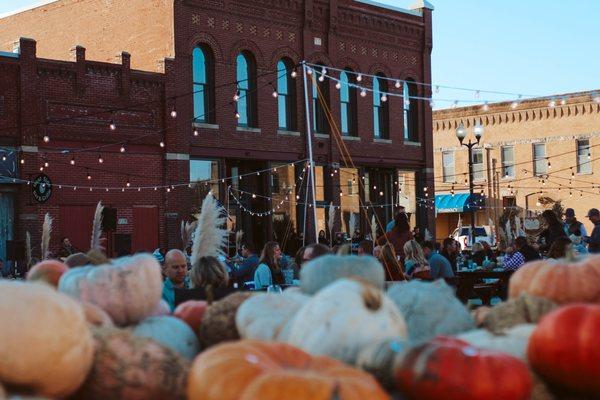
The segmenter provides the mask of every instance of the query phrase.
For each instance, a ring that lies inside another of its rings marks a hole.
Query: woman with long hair
[[[185,290],[180,289],[175,291],[175,304],[176,306],[182,302],[189,300],[205,300],[210,304],[214,301],[223,298],[235,290],[228,287],[229,281],[229,276],[225,267],[217,258],[210,256],[205,256],[198,259],[189,272],[190,279],[192,288]]]
[[[547,254],[547,258],[558,259],[565,258],[569,250],[572,250],[572,242],[569,238],[565,236],[566,237],[559,237],[555,239]]]
[[[402,281],[407,280],[403,269],[402,262],[397,259],[394,253],[392,246],[388,243],[382,246],[378,258],[383,266],[386,278],[386,281]]]
[[[273,241],[266,243],[263,248],[259,263],[254,275],[254,282],[256,290],[264,288],[274,284],[281,284],[285,283],[280,264],[281,256],[281,251],[278,243]]]
[[[401,259],[404,259],[404,244],[413,238],[408,219],[406,213],[397,213],[394,220],[395,224],[392,230],[381,236],[376,240],[377,244],[382,246],[388,243],[393,246],[396,256],[400,256]]]
[[[415,240],[411,240],[404,243],[405,263],[406,272],[410,278],[427,279],[425,280],[431,279],[431,270],[428,262],[424,255],[422,248]]]
[[[543,243],[541,244],[540,249],[543,252],[549,250],[552,245],[557,238],[562,237],[567,237],[562,222],[558,218],[556,214],[551,210],[546,210],[542,213],[542,217],[546,224],[546,229],[544,229],[540,235],[540,238],[543,239]]]

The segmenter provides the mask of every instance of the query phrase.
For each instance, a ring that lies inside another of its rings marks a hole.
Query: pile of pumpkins
[[[159,264],[148,254],[114,260],[109,264],[68,269],[58,261],[45,261],[32,268],[26,282],[0,281],[0,398],[95,399],[188,399],[192,400],[367,399],[523,399],[600,398],[600,348],[595,339],[600,330],[600,256],[591,256],[578,262],[537,261],[526,265],[511,276],[508,301],[470,313],[443,281],[398,283],[385,290],[384,271],[374,258],[332,255],[315,259],[302,268],[300,287],[286,290],[283,294],[238,292],[210,305],[203,301],[190,301],[179,305],[173,314],[161,299],[162,281]]]

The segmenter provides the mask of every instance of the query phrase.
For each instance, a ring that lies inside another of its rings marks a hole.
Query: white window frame
[[[473,168],[473,181],[483,181],[486,179],[485,172],[485,164],[484,149],[482,148],[472,149],[472,160],[471,160]],[[481,163],[475,163],[476,154],[478,155],[481,154]],[[478,165],[481,165],[481,167],[477,168]]]
[[[547,160],[546,143],[532,143],[532,149],[533,167],[535,176],[539,176],[544,175],[548,173]],[[536,148],[543,148],[543,156],[536,156]]]
[[[591,152],[590,141],[589,139],[579,139],[576,141],[577,149],[576,155],[577,167],[577,173],[581,175],[585,175],[592,174]],[[587,144],[582,145],[584,141]]]
[[[501,149],[502,176],[503,179],[513,179],[516,177],[515,158],[515,147],[511,145],[512,146],[502,146]],[[507,160],[505,156],[505,150],[509,150],[512,155],[512,160]],[[507,171],[511,171],[511,173],[506,173]]]
[[[442,167],[443,183],[456,183],[456,168],[455,151],[442,151]],[[452,158],[451,162],[451,166],[446,164],[445,156],[451,156]]]

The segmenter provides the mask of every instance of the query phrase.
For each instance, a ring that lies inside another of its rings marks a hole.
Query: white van
[[[461,250],[470,249],[471,245],[471,226],[466,226],[459,229],[458,228],[449,236],[460,242]],[[492,231],[490,226],[475,226],[475,242],[479,243],[484,241],[493,246],[497,245],[493,239]]]

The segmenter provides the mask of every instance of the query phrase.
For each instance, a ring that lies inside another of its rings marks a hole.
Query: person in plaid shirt
[[[527,238],[520,236],[515,239],[515,245],[516,251],[511,247],[506,248],[506,256],[504,259],[503,266],[505,270],[516,270],[527,262],[535,260],[540,258],[539,253],[532,247],[527,243]]]

